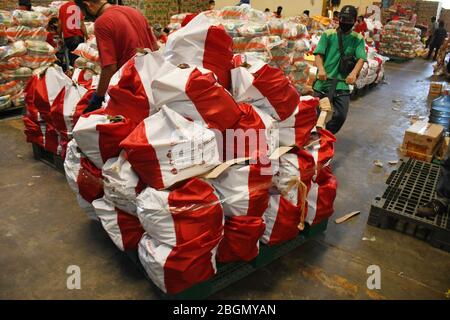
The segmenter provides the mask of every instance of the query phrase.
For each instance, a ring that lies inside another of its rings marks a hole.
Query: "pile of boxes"
[[[418,1],[416,2],[417,24],[421,24],[427,26],[430,21],[431,17],[436,17],[438,16],[438,12],[440,8],[440,2],[438,1]]]
[[[400,148],[401,153],[405,156],[427,162],[431,162],[437,154],[442,152],[441,148],[443,144],[443,128],[441,125],[429,123],[425,120],[416,122],[406,130],[402,146]],[[447,139],[447,147],[448,145],[448,137]]]

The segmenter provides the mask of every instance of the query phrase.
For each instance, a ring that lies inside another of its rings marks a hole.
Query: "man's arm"
[[[100,97],[104,97],[108,88],[111,79],[114,74],[116,73],[117,69],[117,64],[112,64],[114,65],[109,65],[103,68],[102,69],[97,89],[97,95]]]
[[[346,81],[347,84],[351,84],[352,85],[355,83],[358,76],[362,68],[364,63],[364,59],[359,59],[356,64],[354,68],[351,73],[347,76]]]
[[[315,57],[315,64],[318,69],[317,78],[320,80],[327,80],[327,75],[323,65],[323,58],[321,54],[316,54]]]

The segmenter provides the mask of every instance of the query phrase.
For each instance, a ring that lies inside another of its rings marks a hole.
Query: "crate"
[[[46,150],[41,146],[37,144],[33,143],[32,144],[33,155],[36,160],[39,160],[63,173],[65,172],[64,167],[64,162],[61,156],[55,154]]]
[[[182,292],[175,295],[168,295],[155,286],[154,287],[160,297],[167,300],[190,299],[204,299],[221,290],[244,278],[250,274],[292,251],[309,239],[325,231],[327,227],[328,220],[325,220],[320,223],[311,227],[307,226],[296,238],[285,243],[275,246],[260,245],[260,251],[258,257],[249,262],[239,262],[223,264],[217,264],[217,274],[211,279],[201,283],[197,284],[190,288]],[[129,251],[125,253],[138,267],[151,282],[139,260],[137,251]]]
[[[420,217],[415,214],[418,207],[425,204],[435,198],[436,188],[440,173],[440,166],[434,164],[412,159],[407,160],[401,160],[397,169],[392,172],[386,182],[388,186],[384,193],[381,197],[376,197],[372,203],[368,221],[368,224],[374,226],[385,229],[393,229],[416,237],[426,241],[433,246],[450,252],[450,229],[449,212],[432,218],[426,218]]]

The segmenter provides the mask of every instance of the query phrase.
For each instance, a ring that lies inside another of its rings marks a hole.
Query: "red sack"
[[[190,64],[210,70],[216,75],[220,84],[227,89],[231,88],[230,71],[233,67],[232,63],[233,55],[232,47],[233,43],[232,39],[227,33],[222,25],[217,25],[202,12],[189,22],[189,26],[182,28],[170,34],[167,41],[164,53],[165,58],[172,64],[177,65],[184,63]]]
[[[337,190],[337,181],[329,166],[322,169],[311,183],[307,198],[308,205],[307,210],[306,222],[312,225],[319,223],[328,218],[334,213],[334,202]]]
[[[140,242],[138,251],[140,261],[149,276],[155,285],[159,287],[162,291],[171,294],[175,294],[185,290],[196,284],[207,280],[213,277],[217,271],[215,259],[218,244],[222,238],[222,236],[211,237],[208,233],[174,248],[151,238],[148,234],[144,234]]]
[[[117,247],[122,251],[137,250],[139,242],[145,232],[140,223],[138,218],[123,211],[115,207],[103,198],[96,200],[92,203],[95,209],[96,214],[100,220],[103,227]]]
[[[159,191],[152,188],[146,188],[137,198],[138,216],[146,232],[153,238],[159,242],[172,246],[178,246],[191,241],[205,234],[209,234],[215,237],[223,234],[223,211],[218,197],[214,192],[214,188],[207,183],[197,178],[192,178],[170,191],[164,190]]]
[[[191,121],[200,121],[206,123],[208,127],[223,131],[234,126],[239,120],[241,115],[241,111],[231,95],[225,88],[218,84],[215,76],[211,71],[193,66],[181,66],[177,67],[169,63],[165,63],[161,68],[152,85],[156,105],[165,105]]]
[[[94,164],[85,157],[81,157],[80,162],[80,169],[77,178],[78,190],[83,199],[91,203],[95,200],[103,196],[103,186],[102,175],[101,170],[97,168]]]
[[[317,108],[319,104],[319,99],[311,97],[301,97],[300,102],[292,115],[285,120],[279,123],[280,145],[287,146],[294,146],[302,147],[307,143],[310,137],[311,130],[313,130],[317,122]]]
[[[133,131],[134,125],[129,119],[120,116],[112,117],[104,114],[104,109],[100,109],[96,111],[81,116],[73,130],[73,137],[84,154],[100,169],[108,159],[119,155],[121,149],[118,145]]]
[[[42,147],[44,147],[44,136],[40,126],[35,122],[25,115],[22,119],[24,123],[25,128],[24,132],[26,136],[26,141],[30,143],[34,143]]]
[[[120,115],[127,118],[136,125],[149,116],[158,111],[153,100],[151,85],[153,78],[157,71],[164,61],[159,52],[152,52],[144,54],[138,54],[127,62],[119,71],[119,79],[117,83],[111,82],[105,100],[106,107],[105,113],[113,116]]]
[[[268,208],[264,214],[264,220],[266,227],[264,234],[261,239],[262,242],[268,245],[277,245],[292,239],[298,235],[299,231],[299,225],[302,217],[301,206],[296,206],[286,199],[281,195],[271,195]]]
[[[217,253],[217,261],[223,263],[239,261],[251,261],[259,254],[259,240],[263,234],[265,229],[265,225],[263,219],[259,217],[243,216],[234,216],[226,219],[224,229],[224,239],[220,242]]]

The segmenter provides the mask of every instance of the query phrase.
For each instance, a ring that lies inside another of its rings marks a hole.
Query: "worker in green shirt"
[[[315,63],[318,69],[316,80],[313,87],[316,96],[320,98],[328,97],[333,106],[334,111],[332,119],[327,123],[326,128],[334,134],[340,130],[346,119],[350,101],[350,93],[349,86],[355,83],[359,73],[366,59],[366,55],[364,38],[359,34],[352,30],[357,18],[357,11],[355,7],[347,5],[343,7],[339,15],[339,28],[327,30],[323,33],[314,52],[315,58]]]

